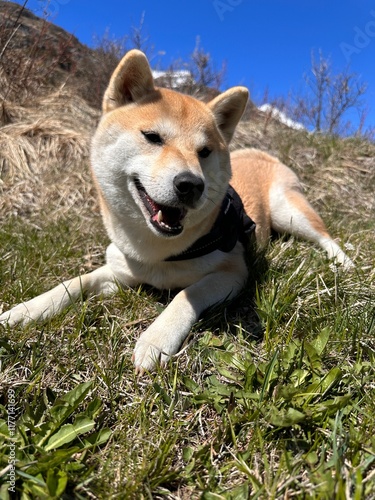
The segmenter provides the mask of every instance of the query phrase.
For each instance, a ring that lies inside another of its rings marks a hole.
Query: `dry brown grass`
[[[0,218],[4,219],[11,215],[25,215],[36,214],[42,210],[53,209],[56,213],[74,207],[79,210],[92,201],[92,189],[88,172],[88,163],[90,138],[99,117],[98,111],[94,110],[81,98],[62,89],[43,98],[36,100],[28,107],[21,107],[8,102],[3,103],[3,112],[7,117],[6,124],[0,128],[0,188],[2,196],[0,202]]]

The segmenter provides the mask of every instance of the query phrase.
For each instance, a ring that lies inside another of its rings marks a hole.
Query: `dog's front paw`
[[[25,325],[29,322],[39,318],[39,314],[35,314],[27,307],[25,303],[22,303],[5,312],[0,315],[0,324],[5,325],[3,326],[9,325],[8,326],[12,327],[18,324]]]
[[[164,366],[173,354],[177,353],[179,347],[179,343],[177,339],[170,338],[169,336],[164,333],[163,335],[159,335],[155,332],[146,330],[140,337],[136,344],[132,358],[135,368],[137,374],[142,375],[147,371],[153,371],[158,364]]]
[[[153,371],[158,364],[164,365],[167,362],[170,356],[166,353],[156,346],[143,341],[138,341],[135,347],[132,358],[135,368],[136,374],[143,375],[147,371]]]

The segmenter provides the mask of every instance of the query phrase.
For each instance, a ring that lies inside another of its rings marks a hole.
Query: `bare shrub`
[[[323,56],[321,50],[317,58],[312,52],[311,65],[311,72],[304,77],[306,88],[302,95],[296,97],[292,111],[294,118],[313,128],[316,132],[326,132],[330,134],[339,134],[343,135],[351,131],[351,124],[346,120],[347,112],[352,109],[356,109],[360,115],[363,110],[363,103],[362,98],[366,91],[367,85],[361,81],[360,77],[348,67],[334,74],[330,59]]]
[[[147,56],[149,60],[152,60],[154,56],[154,46],[151,42],[150,36],[145,30],[145,12],[143,12],[138,26],[132,26],[130,36],[128,37],[130,42],[131,48],[137,49],[143,51]]]
[[[203,49],[200,45],[200,40],[198,36],[196,43],[196,46],[191,56],[190,70],[198,90],[201,91],[207,88],[212,88],[218,91],[224,81],[226,70],[226,66],[224,62],[219,70],[216,68],[210,54]]]
[[[220,70],[216,67],[210,54],[203,49],[200,45],[200,40],[198,36],[196,45],[188,61],[181,59],[174,61],[165,72],[162,72],[162,76],[157,79],[157,85],[172,88],[189,95],[192,95],[203,100],[209,100],[218,94],[225,78],[226,68],[225,63],[222,63]]]

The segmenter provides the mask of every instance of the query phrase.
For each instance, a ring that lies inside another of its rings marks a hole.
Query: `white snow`
[[[298,130],[305,130],[305,127],[300,123],[295,121],[290,118],[283,112],[276,107],[270,104],[262,104],[258,109],[263,112],[271,115],[275,119],[286,125],[291,128]]]
[[[171,88],[177,88],[182,86],[191,82],[192,78],[190,71],[186,70],[169,71],[153,70],[152,71],[153,76],[155,79],[160,78],[167,78],[171,83]]]

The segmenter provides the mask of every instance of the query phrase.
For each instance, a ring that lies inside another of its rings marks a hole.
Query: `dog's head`
[[[215,208],[219,207],[224,196],[231,176],[228,145],[248,100],[248,90],[242,87],[235,87],[223,93],[207,104],[185,95],[169,90],[155,87],[149,64],[144,54],[132,49],[122,60],[112,76],[103,100],[103,116],[93,140],[92,155],[92,169],[106,210],[116,214],[117,218],[128,218],[136,222],[142,214],[153,234],[174,239],[190,227],[199,225]]]

